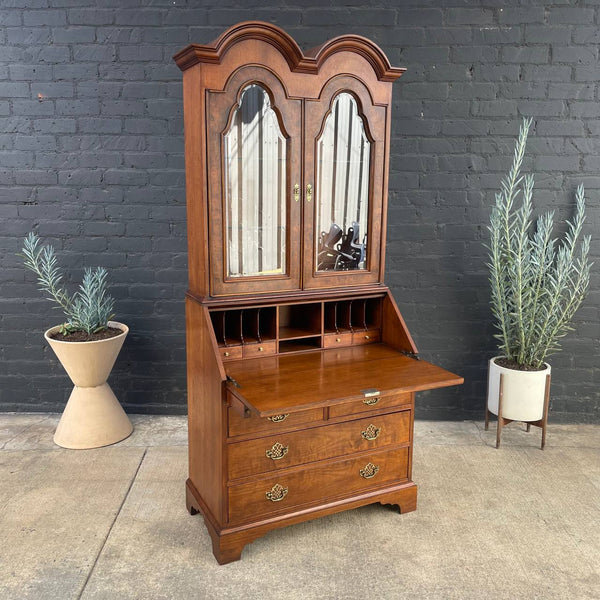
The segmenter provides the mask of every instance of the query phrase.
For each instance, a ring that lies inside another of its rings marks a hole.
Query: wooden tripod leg
[[[487,431],[489,428],[489,375],[490,367],[488,366],[487,384],[486,389],[486,398],[485,419],[485,430]]]
[[[544,410],[542,422],[542,431],[541,450],[544,450],[545,446],[548,414],[549,406],[549,397],[551,378],[551,374],[546,375],[545,397],[544,400]]]
[[[497,431],[496,444],[496,448],[499,448],[500,444],[502,428],[503,424],[502,410],[503,394],[503,374],[500,374],[499,385],[498,410]]]

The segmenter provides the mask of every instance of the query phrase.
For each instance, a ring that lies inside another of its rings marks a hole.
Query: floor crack
[[[123,499],[120,504],[114,518],[111,523],[106,535],[97,554],[79,593],[76,598],[76,600],[80,600],[94,571],[118,517],[128,497],[146,455],[148,448],[145,448],[138,465],[132,477]]]

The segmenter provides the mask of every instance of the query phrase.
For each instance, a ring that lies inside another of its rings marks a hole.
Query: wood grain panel
[[[330,406],[364,398],[362,390],[372,388],[385,392],[411,392],[460,384],[464,379],[426,361],[417,360],[406,356],[384,344],[368,344],[363,346],[325,350],[290,356],[281,355],[276,358],[255,359],[251,364],[241,361],[228,362],[225,369],[241,386],[235,391],[263,417],[282,412],[294,412],[311,408]]]

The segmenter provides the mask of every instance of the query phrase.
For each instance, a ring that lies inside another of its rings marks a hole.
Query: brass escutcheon
[[[307,184],[306,189],[306,198],[307,202],[311,202],[312,198],[312,186],[311,184]]]
[[[284,487],[279,484],[275,484],[270,491],[266,491],[266,498],[273,502],[278,502],[284,499],[288,492],[288,488]]]
[[[370,424],[365,430],[361,432],[362,437],[366,440],[370,440],[368,441],[374,440],[379,436],[381,429],[372,424]]]
[[[269,458],[273,460],[279,460],[285,457],[288,452],[289,448],[288,446],[284,446],[278,442],[273,445],[271,449],[267,450],[265,454]]]
[[[379,472],[379,467],[369,462],[365,467],[359,470],[360,476],[366,479],[372,478]]]
[[[294,199],[297,203],[300,199],[300,186],[299,184],[295,184],[294,187]]]
[[[284,421],[289,415],[289,413],[285,413],[287,414],[281,414],[269,417],[267,417],[267,419],[275,423]]]

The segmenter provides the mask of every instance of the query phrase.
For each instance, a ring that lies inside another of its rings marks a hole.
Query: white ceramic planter
[[[546,369],[538,371],[522,371],[505,368],[496,364],[496,359],[501,357],[494,357],[489,362],[488,401],[488,410],[498,416],[500,377],[502,373],[503,380],[502,417],[508,419],[516,421],[533,422],[543,419],[546,384],[546,377],[551,373],[551,367],[546,362]]]
[[[106,381],[109,375],[129,330],[126,325],[116,322],[110,321],[109,326],[120,329],[123,333],[108,339],[86,342],[69,342],[50,338],[50,334],[56,332],[61,326],[54,327],[45,332],[46,339],[74,384],[74,387],[54,435],[54,442],[61,447],[76,449],[89,449],[108,445],[121,441],[130,435],[133,429],[132,424]]]

